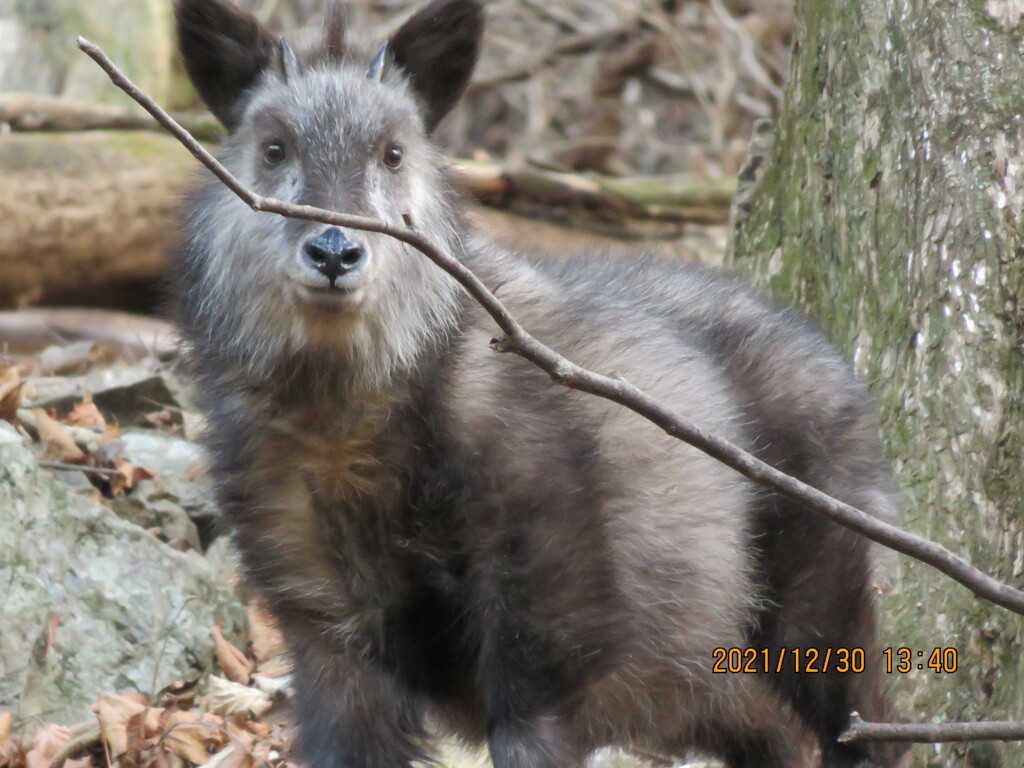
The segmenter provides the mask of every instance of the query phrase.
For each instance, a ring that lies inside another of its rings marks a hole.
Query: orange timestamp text
[[[915,650],[905,647],[898,648],[885,648],[882,653],[886,661],[886,673],[907,673],[915,670],[929,670],[935,673],[953,673],[957,671],[958,665],[958,653],[956,648],[950,647],[937,647],[927,650]]]
[[[785,647],[770,649],[740,648],[728,648],[720,647],[713,649],[713,673],[776,673],[791,672],[804,674],[825,673],[861,673],[865,671],[866,655],[863,648],[789,648]]]
[[[719,647],[713,650],[713,673],[780,673],[789,672],[805,674],[826,673],[861,673],[865,671],[867,654],[863,648],[789,648],[785,647],[769,649]],[[914,670],[927,670],[937,673],[955,673],[958,668],[958,653],[955,647],[937,647],[927,650],[916,651],[905,647],[891,648],[881,650],[886,673],[908,673]]]

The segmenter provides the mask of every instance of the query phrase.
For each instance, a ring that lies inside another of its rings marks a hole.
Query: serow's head
[[[340,4],[328,12],[320,40],[308,46],[290,46],[228,0],[175,0],[179,44],[186,69],[202,100],[229,131],[219,156],[226,166],[257,193],[290,202],[378,218],[399,225],[409,216],[414,226],[443,246],[455,243],[454,218],[441,160],[430,139],[431,132],[456,103],[470,80],[484,27],[481,6],[473,0],[435,0],[415,14],[386,41],[358,38],[349,30]],[[417,348],[451,314],[455,291],[450,279],[421,256],[391,237],[252,211],[212,180],[191,198],[183,286],[183,309],[193,337],[226,344],[258,365],[270,357],[305,350],[346,351],[350,365],[382,374],[415,356]]]

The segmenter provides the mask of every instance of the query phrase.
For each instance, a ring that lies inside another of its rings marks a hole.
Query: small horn
[[[286,83],[292,82],[297,79],[301,72],[300,65],[294,52],[283,36],[279,40],[281,55],[281,62],[282,70]]]
[[[380,46],[371,63],[367,75],[368,80],[380,82],[382,78],[388,46],[387,41]]]

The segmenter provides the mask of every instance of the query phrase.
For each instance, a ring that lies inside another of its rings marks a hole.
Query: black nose
[[[339,228],[329,228],[303,246],[304,261],[328,278],[333,288],[337,278],[358,268],[366,259],[366,250]]]

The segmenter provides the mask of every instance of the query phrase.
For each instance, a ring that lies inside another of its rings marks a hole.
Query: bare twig
[[[41,461],[37,464],[42,468],[64,471],[77,471],[85,473],[108,477],[112,477],[120,474],[119,470],[82,465],[51,461]]]
[[[556,383],[619,403],[659,426],[667,433],[695,447],[747,477],[876,542],[931,565],[982,598],[1024,616],[1024,593],[983,573],[941,545],[884,522],[778,470],[722,438],[704,430],[622,379],[607,377],[582,368],[537,341],[521,327],[508,310],[471,270],[413,229],[377,219],[288,203],[258,195],[246,187],[149,97],[134,85],[96,45],[79,37],[79,47],[105,70],[112,80],[184,144],[195,157],[253,210],[384,234],[412,246],[457,280],[494,320],[504,335],[491,340],[494,351],[516,353],[548,373]]]
[[[953,722],[945,723],[876,723],[863,721],[857,713],[853,713],[848,729],[840,735],[838,741],[846,743],[885,742],[907,742],[924,743],[990,741],[1024,741],[1024,722],[1012,721]]]
[[[68,759],[74,758],[91,749],[101,741],[101,730],[98,721],[88,721],[79,729],[73,731],[70,739],[53,757],[50,762],[50,768],[62,768]]]

